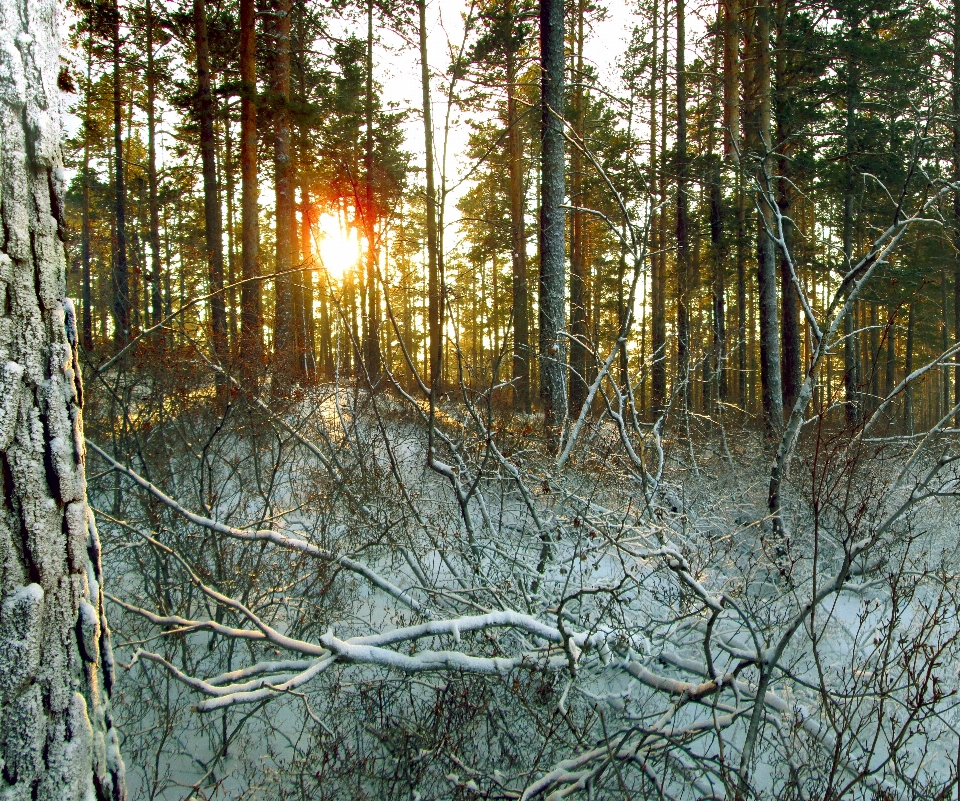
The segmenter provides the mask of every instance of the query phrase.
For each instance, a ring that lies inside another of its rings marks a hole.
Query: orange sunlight
[[[336,214],[324,213],[319,216],[316,223],[316,232],[317,250],[321,264],[325,268],[332,279],[341,280],[345,272],[357,265],[360,257],[360,244],[355,231],[344,228],[340,217]]]

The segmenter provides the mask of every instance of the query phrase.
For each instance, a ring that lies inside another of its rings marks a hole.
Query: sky
[[[416,42],[407,41],[383,26],[378,26],[379,39],[375,53],[375,78],[383,85],[385,99],[398,103],[401,108],[413,110],[404,123],[407,149],[422,166],[423,137],[422,120],[419,112],[422,107],[419,54]],[[440,84],[440,77],[446,74],[452,53],[461,46],[463,38],[463,16],[469,6],[462,0],[430,0],[427,5],[428,55],[433,80],[432,101],[436,144],[440,147],[447,110]],[[601,82],[613,89],[618,85],[617,60],[624,51],[634,18],[630,10],[635,3],[628,0],[600,0],[607,11],[605,19],[594,22],[585,47],[585,58],[594,64]],[[470,131],[464,120],[455,113],[449,135],[448,158],[448,185],[455,185],[457,174],[469,166],[465,154]],[[446,218],[452,225],[456,224],[456,202],[470,186],[460,183],[449,195]],[[68,110],[64,117],[66,136],[75,136],[80,129],[81,117]],[[350,29],[357,33],[357,23],[344,21],[331,23],[332,35],[344,34]],[[265,173],[261,196],[262,201],[272,196],[269,175]],[[68,26],[75,20],[68,8],[62,19],[65,40]],[[71,54],[75,69],[83,71],[82,57],[76,52]],[[164,158],[165,138],[161,131],[158,143],[161,164]],[[81,99],[77,95],[64,97],[68,107]],[[175,0],[160,0],[171,10],[179,5]]]

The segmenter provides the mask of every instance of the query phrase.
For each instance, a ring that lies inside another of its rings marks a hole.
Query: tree
[[[274,365],[280,377],[287,375],[292,361],[293,337],[292,333],[293,307],[290,272],[293,265],[294,201],[294,182],[292,176],[291,152],[290,93],[290,70],[291,0],[275,0],[273,5],[271,93],[273,104],[272,112],[275,198],[275,236],[276,248],[275,271],[275,310],[273,340]]]
[[[105,613],[98,532],[86,496],[78,324],[72,303],[66,296],[64,186],[58,82],[60,45],[58,4],[52,0],[24,0],[6,7],[0,20],[0,38],[6,56],[0,75],[4,88],[0,104],[2,130],[0,280],[7,301],[2,325],[5,364],[0,375],[0,461],[3,465],[5,491],[0,522],[0,582],[0,757],[3,765],[0,792],[14,799],[121,801],[125,796],[124,772],[110,706],[113,683],[113,658]]]
[[[545,433],[549,441],[557,441],[567,404],[565,321],[565,227],[564,214],[565,176],[563,116],[564,112],[564,5],[562,0],[540,0],[541,81],[541,180],[539,318],[540,395],[543,403]]]
[[[241,118],[240,147],[241,177],[241,274],[244,282],[241,289],[241,335],[240,348],[241,362],[247,374],[255,376],[263,362],[263,345],[261,295],[259,260],[259,228],[257,146],[256,28],[255,0],[240,0],[240,64]]]
[[[222,227],[214,129],[214,108],[205,0],[193,0],[193,20],[197,65],[197,114],[200,130],[200,145],[204,192],[204,229],[210,292],[210,316],[213,350],[220,362],[226,362],[228,358],[227,324],[223,292],[224,284],[224,267]]]
[[[113,133],[114,137],[115,203],[116,239],[112,282],[114,322],[114,342],[117,349],[125,347],[130,335],[130,299],[127,257],[126,224],[125,165],[122,132],[123,118],[121,48],[121,25],[122,19],[118,0],[113,0],[111,35],[113,61]]]

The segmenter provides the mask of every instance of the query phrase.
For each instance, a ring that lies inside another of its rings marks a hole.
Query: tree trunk
[[[786,415],[791,412],[800,393],[803,367],[801,356],[801,331],[799,294],[793,280],[788,253],[793,255],[793,185],[791,181],[793,141],[794,130],[791,115],[790,57],[787,50],[786,31],[790,0],[777,0],[777,37],[778,45],[776,50],[777,134],[780,145],[778,192],[777,201],[783,222],[786,252],[780,252],[781,305],[782,309],[781,328],[782,359],[781,366],[783,404]]]
[[[871,398],[871,411],[875,409],[880,402],[879,393],[880,358],[880,335],[878,306],[877,302],[870,302],[870,331],[869,338],[871,357],[870,388]]]
[[[541,170],[539,346],[540,356],[540,395],[543,401],[545,434],[551,445],[559,442],[559,430],[566,407],[565,281],[565,225],[563,205],[565,195],[563,115],[565,85],[564,66],[564,15],[563,0],[540,0],[541,73]]]
[[[905,359],[905,377],[910,375],[913,371],[914,342],[915,326],[915,314],[917,301],[914,297],[909,304]],[[909,382],[904,391],[904,429],[907,434],[914,434],[914,393],[913,382]]]
[[[756,178],[759,183],[758,244],[758,304],[760,335],[760,362],[762,405],[767,428],[771,433],[779,430],[783,423],[783,401],[781,377],[775,244],[767,231],[775,226],[771,205],[774,201],[768,182],[772,173],[771,138],[771,99],[770,90],[771,64],[769,44],[770,24],[769,0],[762,0],[756,9],[754,46],[755,60],[753,87],[754,92],[749,146],[755,152],[760,166]]]
[[[147,171],[150,227],[151,269],[150,273],[152,324],[157,326],[163,318],[163,305],[161,289],[162,278],[158,189],[158,182],[156,162],[156,112],[155,108],[156,90],[156,80],[153,41],[153,28],[154,20],[151,2],[147,0],[146,8],[147,24],[147,98],[148,158]],[[165,342],[162,328],[154,334],[154,339],[161,348]]]
[[[571,219],[569,300],[570,312],[570,352],[569,407],[571,416],[578,416],[587,394],[587,353],[588,323],[586,309],[586,286],[585,219],[581,212],[573,210]],[[584,0],[578,0],[576,7],[574,81],[572,119],[574,137],[582,143],[584,135],[583,49],[584,45],[584,23],[585,7]],[[575,145],[572,150],[570,162],[571,201],[574,207],[584,206],[583,189],[583,159],[580,147]]]
[[[953,177],[956,187],[953,196],[953,242],[955,251],[953,296],[954,306],[953,330],[955,343],[960,343],[960,0],[953,0],[953,57],[951,90],[952,88],[953,136],[952,147]],[[957,365],[954,369],[954,405],[960,405],[960,359],[955,358]],[[960,413],[954,424],[960,427]]]
[[[282,389],[283,376],[289,375],[292,359],[292,301],[291,292],[292,246],[292,218],[294,214],[294,187],[291,174],[291,145],[289,103],[290,97],[290,42],[291,0],[276,0],[274,7],[274,45],[272,79],[272,88],[275,104],[273,111],[274,144],[275,220],[275,318],[273,347],[274,353],[273,364],[275,372],[280,379],[275,387],[278,391]]]
[[[302,334],[302,371],[306,381],[315,381],[317,372],[316,361],[313,281],[315,265],[312,242],[313,210],[310,201],[310,195],[304,178],[301,173],[301,209],[300,252],[303,269],[298,275],[301,288],[301,303],[300,308],[302,316],[300,323]]]
[[[688,164],[686,121],[685,21],[685,0],[677,0],[676,87],[676,112],[677,116],[676,155],[677,190],[676,207],[677,334],[677,379],[681,386],[680,395],[682,409],[687,410],[691,402],[690,381],[690,279],[691,272],[688,236]]]
[[[428,305],[429,371],[431,391],[439,387],[442,373],[443,339],[442,323],[443,315],[443,302],[439,268],[436,193],[434,174],[434,149],[432,112],[430,94],[429,65],[427,55],[427,37],[425,13],[426,0],[418,0],[420,58],[425,150],[426,210],[428,273]]]
[[[859,101],[859,78],[855,54],[848,52],[846,60],[846,110],[845,151],[849,155],[845,163],[842,228],[842,242],[844,258],[842,269],[844,274],[852,268],[853,242],[855,175],[852,160],[855,146],[855,127]],[[852,312],[844,318],[844,375],[846,420],[849,425],[856,425],[861,418],[861,410],[857,363],[856,343],[853,334],[854,327]],[[856,40],[859,30],[859,20],[848,20],[848,41]]]
[[[259,229],[257,145],[256,29],[255,0],[240,0],[240,50],[241,118],[240,149],[241,175],[241,275],[244,282],[241,288],[240,362],[251,389],[255,390],[264,355],[262,320],[261,288],[259,262]]]
[[[222,245],[222,222],[219,199],[216,158],[216,144],[214,130],[214,108],[212,90],[209,45],[207,30],[205,0],[193,0],[193,15],[197,63],[197,78],[198,84],[197,109],[200,132],[200,144],[204,191],[205,242],[210,294],[210,316],[213,349],[220,362],[224,363],[228,358],[227,329],[223,287],[224,264]]]
[[[82,205],[82,236],[81,249],[82,271],[82,348],[89,353],[93,348],[93,327],[91,259],[90,181],[90,145],[92,74],[92,21],[90,21],[91,31],[88,37],[87,50],[87,73],[85,89],[84,137]]]
[[[531,412],[530,381],[530,346],[529,323],[527,313],[528,298],[526,244],[522,152],[522,140],[516,92],[516,56],[515,47],[512,41],[508,44],[506,56],[507,86],[507,110],[510,194],[511,241],[513,344],[513,360],[512,373],[517,408],[527,414]]]
[[[115,347],[119,350],[128,342],[130,331],[130,307],[127,259],[125,215],[126,210],[124,180],[124,165],[122,135],[122,115],[120,13],[117,0],[113,1],[113,15],[112,45],[113,53],[113,107],[114,129],[115,206],[116,243],[112,275],[113,305],[115,327],[114,332]]]
[[[124,772],[110,706],[114,664],[104,607],[99,537],[86,497],[81,374],[74,307],[66,294],[66,276],[63,162],[60,146],[59,99],[52,102],[47,92],[58,83],[60,13],[54,0],[21,0],[11,4],[0,31],[6,61],[0,71],[6,88],[0,101],[3,158],[0,162],[0,292],[7,300],[0,312],[0,352],[5,363],[0,370],[0,453],[5,489],[0,516],[0,587],[3,595],[0,610],[0,791],[5,797],[43,801],[120,801],[125,798]]]
[[[651,328],[652,374],[651,405],[655,416],[660,414],[666,409],[666,384],[667,362],[666,335],[666,216],[663,211],[666,204],[666,171],[662,163],[666,149],[667,119],[667,75],[669,15],[669,5],[665,1],[662,31],[662,43],[660,63],[660,158],[661,162],[658,175],[659,208],[655,219],[656,227],[651,229],[655,242],[656,274],[651,273]],[[651,118],[655,117],[655,101],[651,102]],[[655,83],[656,77],[651,73],[651,81]]]
[[[374,185],[373,165],[374,145],[373,121],[374,115],[373,74],[373,0],[368,0],[367,19],[368,25],[365,106],[365,189],[366,193],[365,226],[367,243],[366,258],[366,288],[367,308],[364,313],[368,323],[365,329],[367,339],[365,348],[367,373],[372,384],[377,385],[381,371],[381,360],[379,332],[381,318],[376,276],[377,254],[376,231],[376,217],[373,191]],[[426,41],[421,41],[421,56],[424,51]],[[426,36],[421,23],[421,39]]]
[[[896,356],[895,339],[897,306],[892,304],[889,311],[886,335],[886,357],[884,381],[884,397],[887,398],[893,393],[896,383]]]
[[[224,143],[225,147],[223,177],[226,201],[227,267],[226,281],[229,288],[226,293],[225,298],[227,309],[229,344],[229,351],[232,357],[237,354],[238,342],[238,324],[236,296],[236,236],[235,213],[235,186],[236,180],[233,144],[232,122],[228,113],[224,121]]]
[[[710,225],[712,265],[711,297],[712,303],[712,372],[710,386],[715,388],[713,401],[724,401],[727,396],[726,343],[726,282],[725,270],[727,249],[726,222],[722,182],[723,176],[721,159],[715,157],[715,127],[720,113],[718,106],[720,95],[718,68],[724,41],[719,36],[714,39],[714,67],[712,73],[710,90],[713,96],[710,106],[710,125],[708,139],[708,157],[713,164],[709,189],[710,207]],[[717,30],[722,32],[724,22],[722,8],[719,12]]]
[[[652,35],[649,91],[650,113],[650,140],[649,183],[651,195],[658,184],[658,135],[657,100],[659,24],[659,2],[654,0],[651,12]],[[659,289],[660,258],[657,252],[657,233],[659,226],[658,211],[654,207],[649,228],[650,250],[650,285],[649,296],[650,314],[651,374],[657,369],[658,350],[663,347],[662,339],[657,339],[660,333],[657,329],[658,315],[657,306],[662,304]],[[621,248],[621,266],[619,278],[619,323],[622,330],[626,313],[623,284],[626,271],[625,246]],[[654,415],[658,414],[663,404],[663,394],[657,398],[659,387],[655,387],[651,376],[651,409]],[[621,383],[626,390],[629,380],[627,347],[621,349]],[[641,347],[640,359],[641,365],[645,365],[643,347]],[[644,392],[641,386],[641,408],[644,403]],[[646,376],[646,370],[642,368],[642,381]],[[633,106],[631,101],[631,124],[633,117]],[[628,132],[633,130],[628,125]],[[627,234],[624,226],[623,235]]]

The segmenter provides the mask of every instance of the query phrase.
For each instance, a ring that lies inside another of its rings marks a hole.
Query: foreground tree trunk
[[[543,401],[545,433],[548,440],[556,443],[566,406],[565,282],[565,226],[563,205],[565,192],[563,123],[564,85],[564,25],[562,0],[540,0],[541,66],[541,152],[540,283],[539,314],[540,395]]]
[[[110,708],[113,660],[103,606],[99,540],[86,497],[77,320],[66,290],[65,228],[63,198],[65,179],[60,144],[61,129],[57,86],[60,20],[56,0],[17,0],[0,11],[0,47],[6,56],[0,68],[0,146],[0,294],[7,298],[0,322],[0,453],[5,489],[0,516],[0,758],[0,797],[44,801],[118,801],[125,797],[123,768]]]

